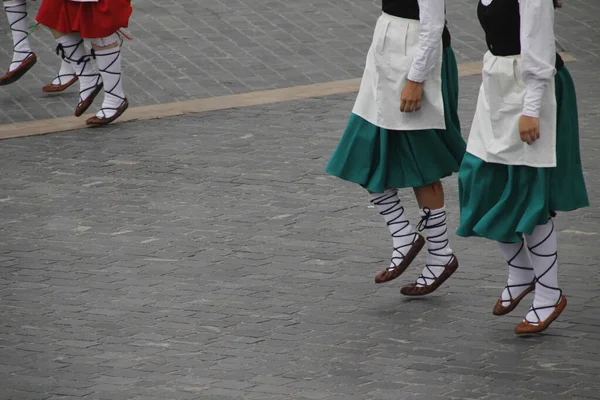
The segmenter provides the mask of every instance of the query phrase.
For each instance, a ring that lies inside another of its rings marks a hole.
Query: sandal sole
[[[523,293],[516,298],[511,301],[510,305],[506,307],[502,306],[502,296],[498,299],[493,309],[492,313],[497,316],[505,315],[513,311],[524,297],[535,290],[535,280]]]
[[[567,305],[567,300],[565,296],[561,296],[561,298],[554,307],[556,307],[552,314],[544,321],[539,325],[533,325],[525,321],[523,321],[517,325],[514,329],[515,334],[520,335],[528,335],[537,334],[542,332],[546,330],[550,325],[553,322],[562,314]]]
[[[127,99],[125,99],[124,103],[121,105],[115,114],[109,118],[102,119],[94,116],[90,118],[85,123],[91,127],[97,127],[107,125],[111,123],[117,119],[126,111],[129,106],[129,103]]]
[[[434,292],[446,281],[455,273],[459,266],[458,259],[453,255],[453,260],[447,265],[442,273],[431,285],[425,286],[417,286],[415,282],[411,285],[403,287],[400,291],[402,295],[409,296],[423,296],[428,295]]]
[[[390,273],[387,269],[378,274],[375,278],[375,283],[379,284],[389,282],[399,277],[407,269],[417,256],[425,244],[425,240],[420,234],[413,244],[411,248],[402,261],[399,266],[394,269],[394,274],[386,275],[386,273]],[[385,279],[379,278],[383,276],[387,276]]]
[[[75,116],[78,117],[84,114],[87,110],[92,104],[94,100],[103,88],[103,82],[102,82],[94,88],[93,92],[85,100],[78,104],[74,113]]]
[[[46,93],[57,93],[62,92],[67,89],[79,80],[76,76],[69,81],[63,85],[57,85],[49,84],[43,87],[42,91]]]
[[[15,70],[4,75],[4,77],[0,79],[0,86],[8,85],[13,83],[17,81],[27,73],[37,62],[37,57],[33,52],[32,55],[26,58],[19,67]]]

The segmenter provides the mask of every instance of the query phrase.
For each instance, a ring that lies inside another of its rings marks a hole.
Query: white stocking
[[[422,219],[420,225],[424,231],[427,240],[428,252],[426,265],[416,283],[419,287],[431,285],[442,273],[453,257],[453,252],[449,245],[449,241],[447,233],[446,216],[445,207],[437,210],[432,210],[425,208],[420,211]]]
[[[73,66],[76,73],[79,78],[80,86],[80,102],[84,101],[92,94],[94,90],[102,81],[99,74],[95,70],[91,61],[91,55],[87,53],[84,42],[77,34],[73,33],[61,37],[56,40],[58,44],[58,51],[62,53],[62,58],[66,60]]]
[[[509,273],[507,285],[502,293],[502,306],[507,307],[512,299],[516,299],[520,295],[530,286],[535,277],[534,270],[528,250],[524,242],[510,243],[499,242],[498,243],[504,258],[509,267]]]
[[[18,68],[22,61],[24,61],[32,52],[28,39],[28,30],[26,4],[25,0],[16,0],[4,2],[4,6],[12,33],[13,41],[13,60],[8,70],[12,71]]]
[[[406,217],[396,189],[389,189],[382,193],[377,193],[371,194],[371,202],[376,206],[383,217],[388,227],[393,239],[393,252],[390,265],[388,269],[393,269],[401,263],[405,255],[411,248],[417,236],[417,234]]]
[[[537,278],[533,306],[525,319],[531,323],[538,323],[538,320],[545,321],[555,309],[554,307],[558,302],[562,296],[562,292],[558,287],[558,270],[557,239],[553,221],[549,220],[548,224],[535,226],[536,227],[531,235],[526,235],[527,244],[529,249],[536,278]]]
[[[76,76],[75,69],[68,60],[62,58],[61,66],[59,71],[57,75],[52,82],[52,85],[58,86],[66,84],[68,82]]]
[[[109,118],[117,113],[118,108],[122,106],[126,99],[122,84],[121,61],[121,52],[119,46],[114,48],[99,50],[95,50],[95,56],[100,73],[104,82],[104,88],[105,94],[101,109],[96,115],[99,118]]]

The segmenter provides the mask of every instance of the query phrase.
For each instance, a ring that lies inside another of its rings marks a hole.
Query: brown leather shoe
[[[75,75],[73,75],[73,78],[68,81],[64,84],[60,84],[56,85],[52,83],[51,83],[47,85],[42,88],[43,92],[50,93],[56,93],[61,92],[65,90],[71,86],[76,82],[78,81],[78,77]]]
[[[0,77],[0,86],[7,85],[15,82],[18,80],[36,64],[37,60],[37,56],[32,52],[25,58],[15,70],[7,72],[4,76]]]
[[[425,239],[420,234],[416,234],[416,237],[410,249],[399,264],[393,268],[389,268],[384,270],[378,274],[375,278],[375,283],[383,283],[388,282],[395,279],[401,275],[414,260],[423,247],[425,243]]]
[[[408,296],[422,296],[427,295],[432,293],[440,287],[457,269],[459,265],[458,261],[456,256],[452,256],[452,258],[446,266],[441,274],[434,281],[431,285],[423,286],[418,286],[416,282],[410,285],[401,288],[401,294]]]
[[[129,105],[127,98],[126,97],[120,107],[116,109],[116,113],[112,116],[107,118],[100,118],[96,116],[90,117],[86,122],[87,125],[94,126],[100,126],[109,124],[121,116],[128,107]]]
[[[516,285],[512,285],[508,286],[510,299],[509,301],[503,301],[501,295],[495,305],[493,309],[493,314],[499,316],[508,314],[516,308],[521,300],[528,294],[535,290],[535,286],[536,280],[534,279],[530,284]],[[513,299],[512,295],[510,291],[510,287],[524,286],[529,285],[523,293]],[[504,306],[505,303],[509,303],[508,306]]]
[[[521,322],[515,327],[514,332],[520,335],[528,335],[533,334],[540,333],[547,329],[552,322],[558,318],[566,307],[567,303],[566,297],[561,295],[561,297],[555,305],[549,307],[554,307],[555,309],[545,321],[538,320],[535,324],[525,320]]]
[[[79,103],[74,113],[75,116],[78,117],[84,114],[94,101],[95,97],[99,94],[103,87],[103,83],[104,82],[100,81],[99,82],[93,89],[90,95],[84,100]]]

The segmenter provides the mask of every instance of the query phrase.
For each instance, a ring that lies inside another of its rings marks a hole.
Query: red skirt
[[[131,0],[100,0],[97,2],[76,2],[68,0],[43,0],[38,13],[36,19],[40,24],[66,34],[74,32],[78,32],[82,38],[104,38],[116,32],[121,28],[127,28],[132,11]]]

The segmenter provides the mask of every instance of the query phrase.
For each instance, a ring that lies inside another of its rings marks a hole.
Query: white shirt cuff
[[[549,81],[536,79],[529,77],[526,87],[526,93],[524,103],[523,111],[523,115],[531,117],[539,118],[540,111],[546,86]]]

